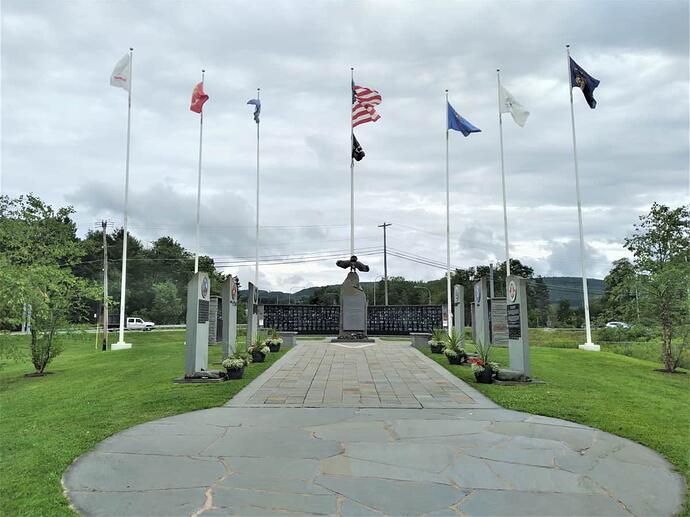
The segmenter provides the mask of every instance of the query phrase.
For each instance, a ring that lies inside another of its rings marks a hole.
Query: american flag
[[[381,96],[378,91],[369,88],[356,85],[353,82],[352,87],[352,126],[353,128],[361,124],[369,122],[376,122],[381,116],[375,111],[375,106],[381,103]]]

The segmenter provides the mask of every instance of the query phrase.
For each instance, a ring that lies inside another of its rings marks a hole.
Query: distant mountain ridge
[[[545,283],[549,292],[550,303],[557,304],[564,300],[568,300],[573,308],[578,308],[583,306],[582,277],[542,277]],[[293,304],[297,301],[302,302],[306,300],[318,289],[323,287],[330,288],[337,288],[337,285],[329,285],[327,286],[315,286],[302,289],[292,294],[280,291],[270,291],[260,290],[260,299],[261,303],[273,303],[286,304],[291,300]],[[604,282],[600,279],[589,278],[587,282],[590,299],[602,296],[604,291]],[[241,299],[246,299],[247,294],[247,290],[245,289],[239,292]],[[374,282],[362,282],[363,285],[369,286]]]

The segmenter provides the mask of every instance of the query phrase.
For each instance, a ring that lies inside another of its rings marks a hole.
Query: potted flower
[[[264,343],[270,348],[270,352],[274,353],[279,351],[282,344],[283,344],[283,340],[278,333],[276,329],[272,329],[270,336]]]
[[[258,362],[256,363],[264,362],[266,355],[270,353],[270,349],[261,338],[257,338],[253,345],[248,348],[248,352],[251,354],[253,362]]]
[[[460,336],[456,329],[452,329],[450,335],[446,336],[445,348],[443,352],[450,364],[459,365],[467,361],[467,355],[462,345]]]
[[[494,374],[498,373],[499,368],[499,364],[490,360],[490,354],[492,346],[490,342],[484,345],[476,343],[477,357],[473,357],[469,359],[475,378],[478,383],[492,383]]]
[[[244,370],[248,363],[248,359],[240,357],[236,354],[222,361],[222,365],[226,370],[226,377],[229,379],[242,379]]]
[[[437,354],[443,353],[444,347],[445,347],[446,335],[445,330],[438,328],[433,330],[432,336],[428,343],[430,347],[432,353]]]

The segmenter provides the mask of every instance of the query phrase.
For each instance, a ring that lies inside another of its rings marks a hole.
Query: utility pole
[[[494,275],[494,270],[493,263],[490,263],[489,267],[490,269],[490,274],[489,278],[490,282],[490,297],[493,299],[495,296]]]
[[[108,307],[108,256],[107,233],[107,220],[102,220],[101,224],[103,231],[103,329],[104,333],[102,350],[106,352],[108,345],[108,322],[109,318]]]
[[[388,307],[388,287],[387,264],[387,252],[386,229],[387,227],[393,224],[384,222],[382,225],[378,225],[378,227],[383,228],[384,256],[384,305]]]

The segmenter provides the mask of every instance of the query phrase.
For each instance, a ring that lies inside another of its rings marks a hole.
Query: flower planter
[[[440,354],[442,353],[444,349],[444,345],[440,343],[436,343],[430,342],[429,345],[432,353],[436,354]]]
[[[264,362],[266,355],[263,353],[259,351],[255,351],[251,353],[252,357],[252,361],[256,363],[260,363]]]
[[[281,344],[279,343],[275,344],[269,343],[267,343],[267,345],[272,353],[278,352],[280,349],[281,348]]]
[[[485,366],[483,371],[479,372],[474,372],[474,377],[475,375],[476,382],[481,383],[489,384],[493,382],[493,371],[490,367]]]
[[[244,368],[236,369],[238,368],[234,368],[232,369],[227,369],[226,371],[226,375],[227,379],[239,379],[243,378]]]
[[[459,354],[455,356],[446,356],[450,365],[460,365],[462,362],[463,357]]]

